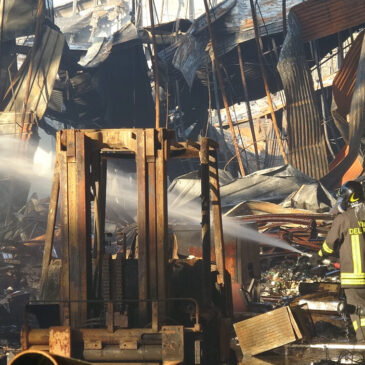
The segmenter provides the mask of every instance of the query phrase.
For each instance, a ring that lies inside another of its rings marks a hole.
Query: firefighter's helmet
[[[360,202],[364,202],[364,194],[363,189],[361,183],[360,183],[356,181],[349,181],[344,184],[341,187],[338,192],[338,204],[344,212],[348,207],[350,207],[356,205]]]

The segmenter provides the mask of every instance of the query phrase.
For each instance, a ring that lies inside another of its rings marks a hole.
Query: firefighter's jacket
[[[355,207],[349,208],[343,213],[338,215],[334,220],[330,230],[324,242],[320,251],[318,252],[319,256],[329,256],[339,254],[341,269],[340,277],[341,279],[341,286],[345,288],[356,288],[365,287],[365,204],[361,203]]]

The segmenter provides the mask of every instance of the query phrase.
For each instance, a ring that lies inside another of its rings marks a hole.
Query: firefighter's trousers
[[[350,288],[348,289],[344,289],[346,297],[347,303],[356,307],[362,307],[365,313],[365,288]],[[365,316],[360,316],[356,313],[354,314],[350,314],[350,316],[356,335],[357,342],[365,342]]]

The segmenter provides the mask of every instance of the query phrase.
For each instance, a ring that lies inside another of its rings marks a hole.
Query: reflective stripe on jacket
[[[347,288],[365,287],[365,241],[364,237],[365,233],[365,204],[361,203],[353,208],[349,208],[343,213],[337,216],[334,220],[330,230],[324,242],[320,251],[318,252],[319,256],[327,256],[339,253],[341,272],[340,276],[341,280],[341,286]]]

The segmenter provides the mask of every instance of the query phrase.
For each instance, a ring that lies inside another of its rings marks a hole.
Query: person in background
[[[319,259],[322,260],[331,256],[339,256],[340,264],[340,274],[341,286],[344,290],[347,302],[347,304],[355,307],[357,311],[350,316],[356,335],[357,342],[365,342],[365,237],[365,206],[363,189],[361,183],[354,181],[348,181],[339,189],[339,197],[337,201],[337,208],[340,214],[336,216],[325,240],[321,248],[318,252]]]

